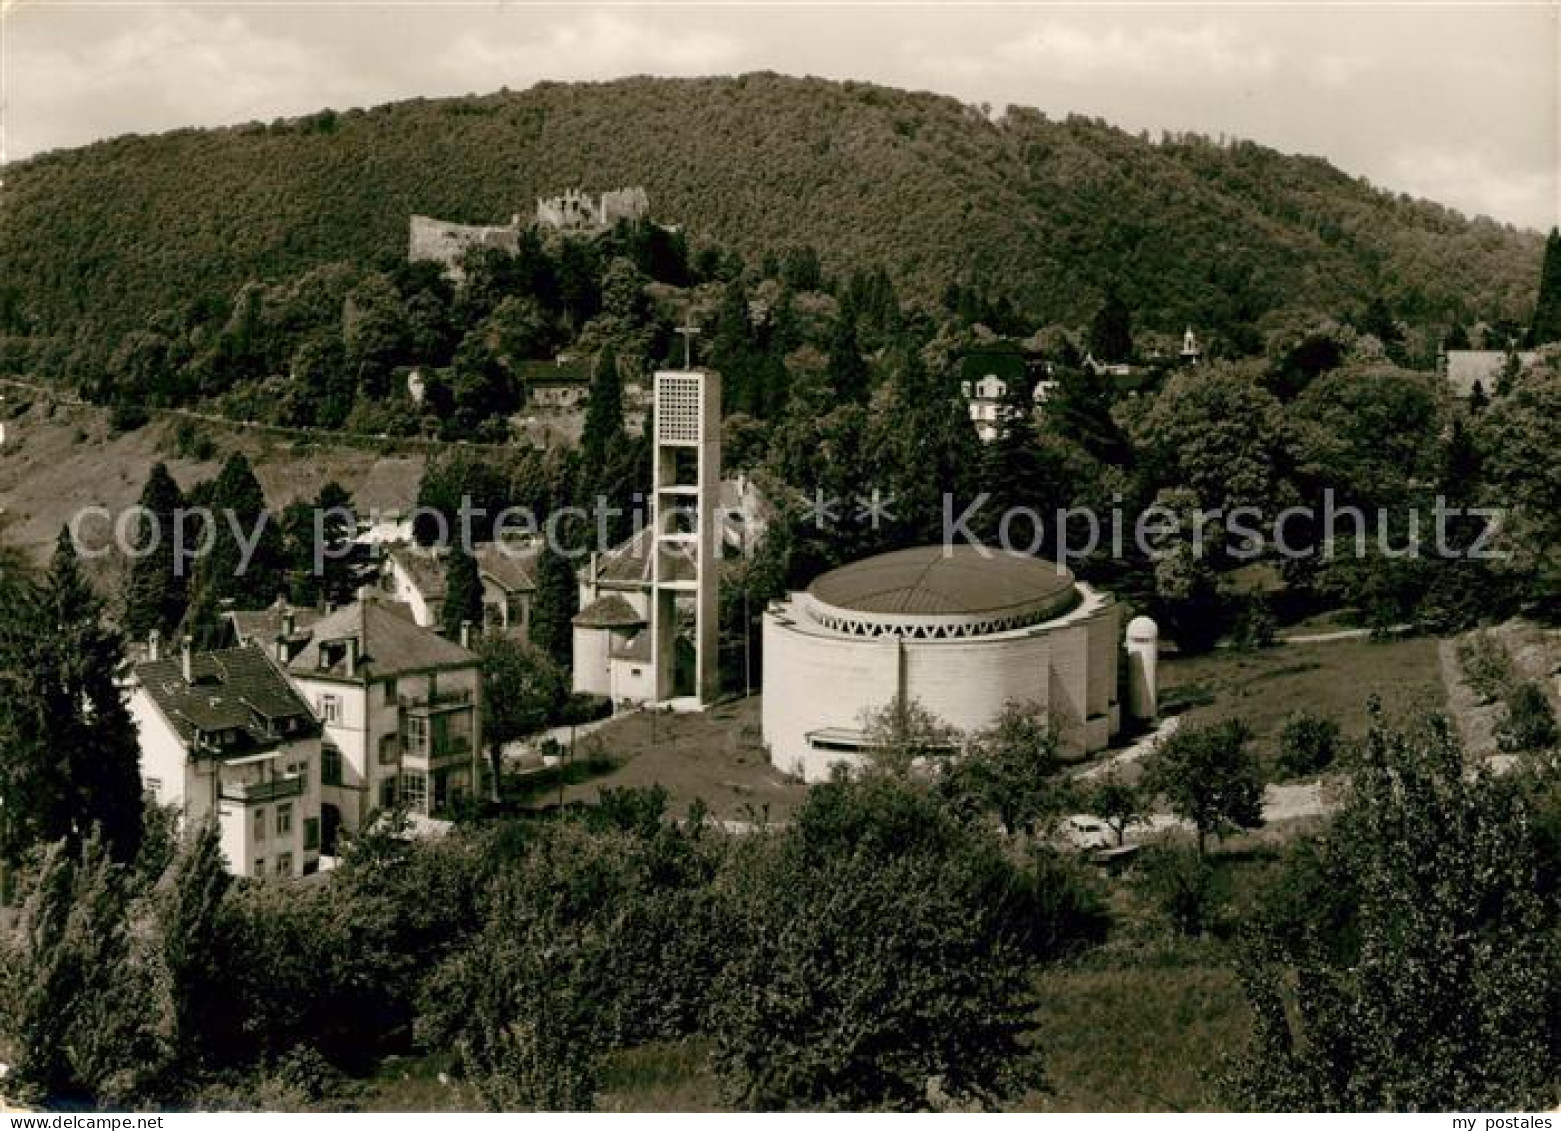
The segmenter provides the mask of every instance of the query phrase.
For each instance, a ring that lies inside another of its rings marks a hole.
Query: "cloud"
[[[1480,214],[1544,230],[1561,222],[1561,176],[1553,163],[1544,163],[1545,153],[1535,153],[1541,162],[1531,167],[1520,167],[1488,145],[1451,149],[1419,145],[1404,145],[1393,152],[1384,180],[1405,192],[1435,200],[1471,214]]]
[[[1278,61],[1272,48],[1238,36],[1230,28],[1207,24],[1184,28],[1165,26],[1129,27],[1119,24],[1097,27],[1062,21],[1048,21],[993,49],[990,61],[1004,67],[1033,69],[1038,77],[1070,82],[1131,79],[1160,81],[1168,85],[1242,83],[1272,75]]]
[[[482,90],[502,85],[527,85],[542,79],[602,79],[637,73],[682,76],[716,73],[740,66],[744,50],[741,41],[733,36],[699,28],[680,30],[619,12],[588,12],[573,19],[551,16],[541,21],[535,11],[514,11],[515,19],[477,31],[466,31],[433,57],[431,67],[441,74],[461,79],[467,89]]]
[[[159,6],[139,6],[129,13],[98,8],[88,20],[83,10],[50,11],[28,7],[9,16],[5,65],[8,157],[127,132],[143,132],[185,125],[226,123],[303,112],[330,101],[351,102],[355,91],[349,77],[335,72],[320,52],[304,41],[260,33],[241,15]]]

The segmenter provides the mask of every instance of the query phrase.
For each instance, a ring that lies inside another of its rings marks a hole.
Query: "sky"
[[[1053,116],[1086,113],[1133,131],[1183,131],[1248,138],[1284,151],[1317,155],[1376,184],[1525,227],[1547,229],[1561,221],[1561,0],[1538,3],[1082,4],[792,0],[786,4],[706,0],[691,3],[541,4],[523,0],[374,2],[130,2],[126,0],[0,0],[0,160],[126,133],[242,122],[407,98],[521,89],[541,80],[607,79],[635,74],[690,76],[762,70],[864,80],[952,95],[968,102],[1033,106]]]

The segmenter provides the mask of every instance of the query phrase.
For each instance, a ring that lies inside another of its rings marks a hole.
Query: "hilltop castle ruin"
[[[637,186],[606,191],[594,198],[580,189],[570,189],[552,198],[539,198],[536,204],[535,222],[538,227],[567,231],[590,231],[605,230],[624,220],[633,221],[645,218],[649,212],[648,197],[643,187]]]
[[[569,189],[554,197],[537,199],[533,223],[537,229],[577,235],[594,235],[608,230],[621,221],[637,221],[649,215],[648,195],[642,186],[605,191],[595,198],[581,189]],[[408,255],[410,261],[430,261],[439,263],[450,276],[460,278],[460,258],[473,248],[491,248],[514,253],[518,248],[520,235],[526,226],[517,212],[506,225],[466,225],[414,214],[410,217]]]

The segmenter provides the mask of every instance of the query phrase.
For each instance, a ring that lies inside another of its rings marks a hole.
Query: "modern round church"
[[[808,589],[771,604],[764,617],[763,735],[776,768],[811,781],[826,779],[836,763],[856,764],[868,746],[867,719],[898,699],[915,700],[941,720],[967,733],[987,727],[1010,701],[1034,704],[1060,721],[1064,748],[1077,755],[1105,747],[1120,728],[1121,709],[1118,701],[1119,607],[1112,597],[1076,581],[1068,570],[1037,558],[980,547],[934,545],[884,554],[823,573]]]

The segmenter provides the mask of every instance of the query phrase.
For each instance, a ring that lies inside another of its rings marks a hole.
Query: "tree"
[[[478,646],[482,672],[483,732],[488,742],[491,763],[493,800],[498,800],[503,766],[503,749],[505,745],[536,733],[544,728],[569,693],[564,674],[546,653],[536,646],[506,633],[491,631],[484,634]]]
[[[1260,769],[1248,747],[1249,731],[1241,721],[1233,719],[1214,724],[1183,726],[1166,739],[1146,758],[1144,784],[1149,794],[1162,797],[1176,815],[1196,826],[1199,857],[1205,856],[1207,837],[1211,834],[1221,837],[1236,830],[1256,828],[1262,824],[1263,784]]]
[[[1084,810],[1101,818],[1113,830],[1118,846],[1124,845],[1127,828],[1149,815],[1150,809],[1144,791],[1129,781],[1115,768],[1086,780],[1079,797],[1079,804]]]
[[[848,305],[839,312],[829,343],[828,360],[828,377],[838,403],[862,403],[866,401],[869,389],[870,373],[867,364],[861,354],[857,337],[856,314]]]
[[[8,1092],[35,1100],[72,1099],[118,1108],[145,1101],[147,1091],[169,1064],[164,1003],[130,932],[130,894],[124,873],[94,836],[78,846],[57,842],[43,851],[22,904],[19,927],[6,946],[4,971],[0,973],[0,1016],[9,1053]]]
[[[215,822],[207,822],[190,832],[176,854],[166,878],[156,893],[154,910],[159,954],[166,990],[171,996],[171,1040],[177,1063],[185,1068],[201,1063],[205,1055],[203,1037],[210,1028],[208,1013],[225,1007],[217,943],[220,908],[231,883]]]
[[[1561,955],[1555,943],[1556,904],[1535,892],[1539,863],[1533,804],[1517,782],[1469,772],[1448,721],[1437,716],[1407,730],[1386,727],[1377,709],[1345,805],[1324,834],[1292,851],[1240,970],[1255,1024],[1253,1044],[1231,1064],[1225,1080],[1230,1101],[1242,1109],[1299,1111],[1538,1110],[1555,1106],[1561,1070]]]
[[[1273,515],[1287,498],[1288,474],[1293,463],[1290,424],[1279,401],[1259,384],[1251,367],[1215,364],[1182,371],[1170,378],[1147,412],[1133,423],[1134,438],[1156,487],[1190,489],[1206,508],[1219,508],[1227,513],[1236,506],[1256,506],[1263,515]]]
[[[593,372],[588,403],[581,438],[581,452],[583,475],[588,482],[594,483],[603,467],[608,449],[623,433],[624,423],[623,391],[616,349],[608,344],[598,354]]]
[[[139,499],[139,506],[145,510],[140,518],[134,546],[137,553],[126,587],[124,625],[132,639],[145,640],[154,629],[166,640],[171,639],[184,614],[187,602],[188,577],[183,574],[183,563],[176,561],[173,541],[175,514],[184,504],[183,494],[163,463],[158,461],[151,469]]]
[[[1546,241],[1535,308],[1530,324],[1529,337],[1530,345],[1539,346],[1561,340],[1561,229],[1553,228]]]
[[[356,535],[355,506],[351,494],[333,479],[322,486],[314,501],[314,511],[320,516],[321,566],[317,578],[317,588],[320,597],[330,604],[342,604],[350,601],[356,588],[356,579],[350,553],[352,541]]]
[[[865,714],[863,726],[871,768],[875,773],[902,780],[914,773],[925,773],[946,762],[958,752],[959,734],[917,700],[898,696],[883,707]]]
[[[1089,349],[1096,361],[1109,364],[1123,363],[1131,360],[1133,353],[1132,313],[1116,288],[1112,286],[1108,289],[1104,300],[1091,322],[1089,330]]]
[[[227,458],[213,483],[209,504],[212,526],[211,548],[197,568],[194,586],[208,600],[217,604],[231,598],[242,607],[258,608],[270,604],[285,588],[285,555],[282,531],[276,517],[267,510],[264,493],[245,454],[235,453]]]
[[[39,581],[19,593],[20,603],[0,624],[0,798],[0,858],[14,865],[33,847],[63,839],[78,845],[99,829],[106,850],[116,862],[134,859],[143,830],[138,738],[118,683],[124,659],[122,638],[103,619],[103,605],[81,576],[69,532],[62,529],[51,565]]]
[[[1561,369],[1553,364],[1539,367],[1521,378],[1510,395],[1496,400],[1479,418],[1476,428],[1487,478],[1505,507],[1500,538],[1516,556],[1507,568],[1530,583],[1533,595],[1540,600],[1554,600],[1561,571],[1561,464],[1552,457],[1561,447]]]
[[[1063,811],[1062,792],[1054,777],[1060,766],[1057,731],[1047,713],[1034,703],[1007,702],[992,725],[974,737],[962,756],[952,764],[944,785],[951,797],[995,814],[1009,833],[1029,832]]]
[[[530,640],[557,664],[565,666],[569,665],[572,649],[572,618],[577,610],[578,592],[573,566],[561,547],[550,545],[543,548],[537,559],[536,587],[533,597],[530,620]]]
[[[935,1100],[928,1083],[954,1104],[996,1105],[1039,1080],[1032,1040],[1031,982],[1018,930],[1040,912],[1019,894],[1025,888],[990,833],[958,822],[934,797],[913,783],[875,777],[859,783],[841,781],[815,787],[787,832],[750,841],[734,858],[723,879],[732,903],[728,929],[738,936],[718,977],[709,1027],[714,1043],[712,1058],[728,1099],[748,1109],[810,1108],[919,1110]]]
[[[480,628],[483,623],[483,589],[477,562],[470,550],[462,545],[455,545],[445,557],[445,592],[440,612],[440,626],[446,639],[458,642],[461,638],[463,626]]]

